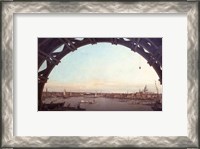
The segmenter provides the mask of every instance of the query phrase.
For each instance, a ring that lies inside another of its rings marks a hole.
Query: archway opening
[[[88,45],[80,47],[77,51],[71,52],[64,57],[59,65],[55,67],[51,73],[50,73],[48,81],[45,85],[43,92],[44,94],[51,93],[56,93],[60,96],[72,96],[72,94],[76,94],[77,96],[83,94],[92,94],[92,95],[108,93],[109,94],[126,94],[126,96],[137,93],[142,92],[148,92],[160,94],[162,91],[162,86],[158,82],[158,77],[154,69],[150,67],[146,60],[137,53],[135,53],[130,49],[126,47],[119,45],[112,45],[109,43],[100,43],[93,45]]]
[[[71,91],[77,91],[100,92],[135,92],[142,88],[148,84],[152,91],[156,91],[155,85],[155,81],[159,79],[156,73],[152,67],[150,67],[146,60],[138,54],[131,51],[130,49],[120,45],[112,45],[109,43],[101,43],[94,45],[88,45],[81,47],[76,51],[72,52],[66,56],[62,59],[60,64],[56,66],[50,74],[48,81],[44,88],[44,92],[47,88],[50,91],[64,91],[62,90]],[[161,86],[158,82],[159,93],[161,90]]]

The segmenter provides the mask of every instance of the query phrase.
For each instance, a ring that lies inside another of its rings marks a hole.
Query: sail
[[[63,91],[63,96],[67,95],[66,94],[66,90]]]

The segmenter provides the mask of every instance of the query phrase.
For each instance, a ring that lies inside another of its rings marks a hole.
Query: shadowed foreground
[[[112,98],[101,96],[96,96],[87,95],[83,96],[65,97],[46,97],[43,101],[43,106],[42,111],[162,111],[161,96],[159,97],[161,98],[156,97],[152,98],[137,98],[139,99],[131,98],[130,94],[128,97],[124,98],[118,98],[114,97]]]

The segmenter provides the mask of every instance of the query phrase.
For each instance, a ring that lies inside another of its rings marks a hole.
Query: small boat
[[[95,102],[95,100],[91,100],[93,101],[89,101],[89,104],[94,104]]]
[[[50,110],[55,111],[53,110],[57,111],[55,110],[61,110],[64,106],[65,102],[59,103],[54,103],[52,102],[48,104],[43,104],[43,108],[42,109],[46,111]]]
[[[79,102],[77,106],[76,110],[81,111],[86,109],[80,107],[81,102]]]
[[[87,101],[82,100],[79,102],[84,103]]]
[[[97,96],[98,98],[97,93],[95,93],[93,98],[97,98]]]
[[[162,104],[158,101],[154,102],[156,103],[151,107],[154,111],[162,111]]]

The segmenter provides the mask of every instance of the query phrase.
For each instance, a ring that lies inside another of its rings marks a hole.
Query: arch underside
[[[39,108],[42,104],[41,99],[42,93],[44,86],[48,79],[48,77],[50,73],[56,65],[58,65],[63,57],[69,53],[74,51],[78,49],[80,47],[90,44],[95,44],[105,42],[110,43],[116,45],[121,45],[131,49],[132,51],[136,52],[146,59],[149,65],[153,67],[157,74],[159,78],[160,83],[162,84],[162,38],[38,38],[38,98]],[[39,70],[42,65],[45,61],[46,65],[46,68],[40,71]],[[63,49],[59,51],[56,50],[63,45]]]

